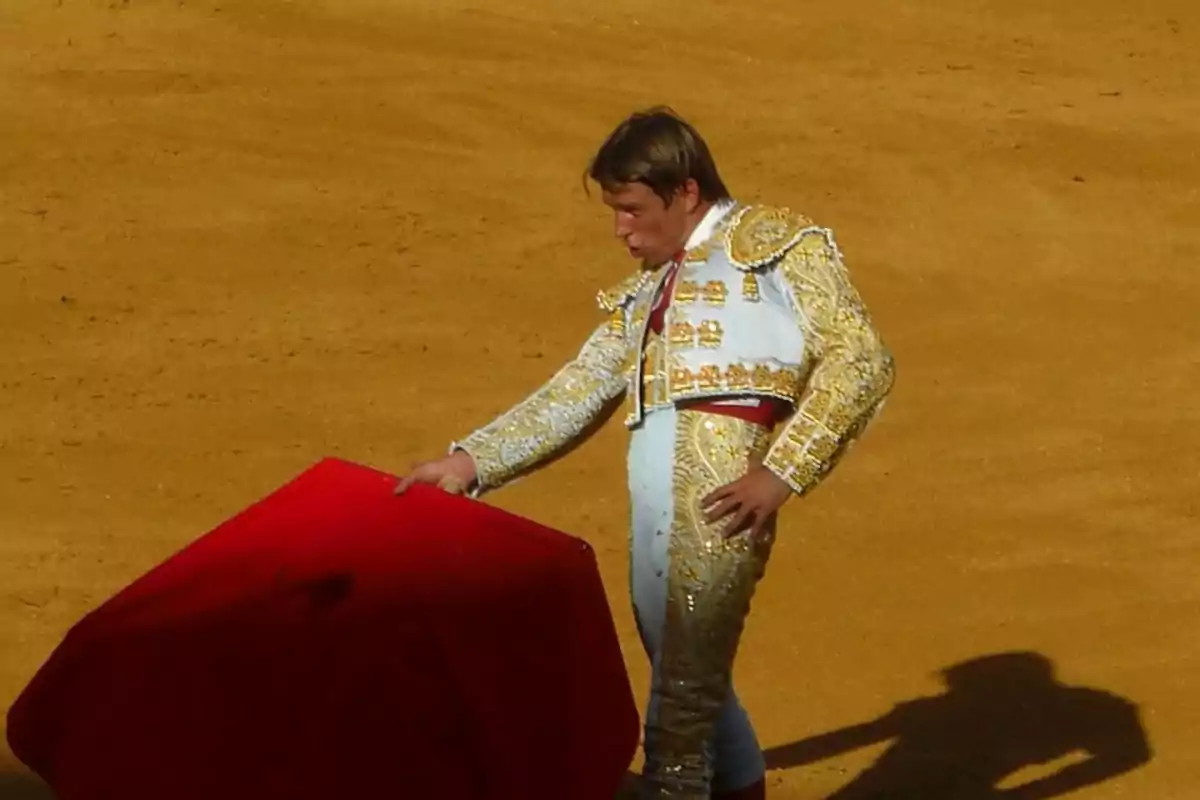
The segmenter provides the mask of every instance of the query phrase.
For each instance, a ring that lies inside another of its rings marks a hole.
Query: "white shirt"
[[[722,219],[733,209],[735,202],[730,199],[717,202],[709,209],[693,231],[685,244],[685,249],[691,249],[698,246],[710,237]]]

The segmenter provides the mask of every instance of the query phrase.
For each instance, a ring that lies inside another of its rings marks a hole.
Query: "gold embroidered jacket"
[[[693,399],[723,397],[768,397],[787,400],[794,408],[763,463],[800,495],[811,491],[880,410],[894,380],[894,363],[852,282],[831,231],[785,209],[766,206],[737,206],[723,219],[709,239],[687,253],[674,279],[662,337],[647,333],[648,314],[665,280],[667,269],[641,270],[597,297],[599,305],[609,314],[571,361],[531,396],[450,448],[467,450],[477,464],[478,480],[472,494],[492,490],[537,467],[581,437],[623,393],[628,401],[627,426],[634,427],[653,408]]]

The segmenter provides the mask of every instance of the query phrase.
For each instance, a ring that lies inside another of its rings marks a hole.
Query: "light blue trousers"
[[[645,797],[708,800],[711,791],[732,791],[758,782],[765,774],[763,754],[749,720],[732,687],[732,665],[753,590],[764,571],[774,533],[753,543],[744,534],[728,542],[720,536],[719,527],[703,523],[700,500],[709,492],[744,475],[750,459],[763,455],[770,435],[765,428],[728,417],[670,408],[652,411],[632,433],[628,457],[631,510],[631,595],[641,638],[652,665],[651,693],[645,717]]]

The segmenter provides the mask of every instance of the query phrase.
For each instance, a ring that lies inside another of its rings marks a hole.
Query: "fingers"
[[[777,512],[766,512],[764,508],[753,508],[748,511],[753,519],[746,533],[748,538],[759,541],[765,541],[773,535],[773,528],[777,521]]]
[[[771,517],[758,514],[755,514],[754,521],[746,534],[753,539],[761,539],[766,535],[767,529]]]
[[[394,489],[394,494],[399,495],[404,494],[413,484],[419,480],[421,470],[430,462],[427,461],[419,461],[413,463],[408,474],[400,480]]]
[[[722,532],[723,538],[730,538],[739,534],[748,526],[755,522],[756,516],[752,509],[743,509],[732,519]]]
[[[400,480],[394,490],[395,495],[402,495],[416,483],[427,483],[431,482],[427,471],[423,464],[416,467]]]
[[[701,507],[705,508],[728,496],[732,493],[734,484],[727,484],[714,490],[701,500]]]
[[[453,495],[460,495],[464,493],[466,488],[463,482],[459,479],[453,476],[443,476],[438,482],[437,487],[441,490]]]
[[[415,483],[430,483],[435,484],[437,488],[449,494],[462,495],[467,492],[467,484],[461,479],[452,475],[432,475],[418,470],[400,479],[393,491],[394,495],[402,495],[410,489]]]
[[[742,501],[737,496],[730,496],[718,503],[705,514],[705,522],[710,524],[718,520],[727,515],[740,506]]]

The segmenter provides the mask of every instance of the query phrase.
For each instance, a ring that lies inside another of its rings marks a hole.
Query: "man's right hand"
[[[398,495],[403,493],[415,483],[434,484],[439,488],[452,494],[463,494],[475,482],[477,475],[475,463],[469,454],[461,450],[456,450],[451,454],[440,459],[419,464],[407,475],[403,477],[393,492]]]

